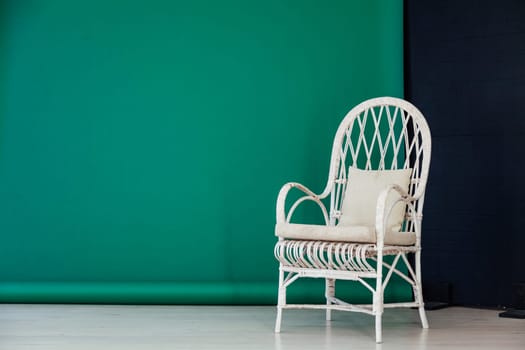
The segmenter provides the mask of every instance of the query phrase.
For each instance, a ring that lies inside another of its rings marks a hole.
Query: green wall
[[[0,124],[0,302],[276,303],[277,264],[273,255],[276,194],[283,183],[297,180],[320,192],[326,180],[331,144],[337,125],[348,110],[363,99],[381,95],[402,96],[402,1],[209,0],[189,1],[126,1],[12,0],[2,2]],[[304,293],[311,299],[323,288],[317,282],[291,288],[292,298]],[[409,289],[394,285],[386,298],[401,299],[411,295]],[[358,299],[365,298],[362,288],[351,292]],[[311,212],[307,207],[300,215],[307,220]]]

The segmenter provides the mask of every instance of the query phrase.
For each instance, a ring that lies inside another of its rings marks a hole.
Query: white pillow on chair
[[[341,215],[338,226],[362,226],[375,227],[376,209],[377,201],[380,194],[388,185],[395,184],[399,185],[404,191],[408,191],[412,169],[390,170],[362,170],[351,166],[348,171],[347,181],[347,185],[343,201],[341,207]],[[406,204],[401,201],[395,205],[390,214],[386,229],[388,231],[400,231],[404,219]],[[387,210],[399,197],[398,192],[392,191],[387,198],[386,206]]]

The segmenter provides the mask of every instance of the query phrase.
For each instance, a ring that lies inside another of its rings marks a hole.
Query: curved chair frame
[[[341,216],[341,205],[346,188],[348,166],[353,165],[367,170],[412,169],[409,189],[406,193],[398,185],[391,185],[384,189],[377,200],[375,229],[376,242],[364,244],[360,243],[278,239],[274,253],[279,262],[279,290],[275,331],[280,332],[283,309],[326,309],[326,319],[331,320],[331,310],[355,311],[375,315],[376,333],[376,343],[382,342],[382,316],[384,308],[401,307],[418,308],[423,328],[428,328],[428,322],[425,314],[421,283],[421,228],[424,197],[431,155],[431,137],[429,127],[421,112],[406,100],[390,97],[380,97],[365,101],[352,109],[341,122],[334,139],[327,185],[321,194],[316,194],[303,185],[293,182],[284,185],[278,195],[276,211],[277,223],[290,222],[295,209],[304,201],[314,201],[320,208],[326,225],[335,226]],[[416,243],[410,246],[384,245],[387,218],[394,205],[386,208],[386,199],[391,191],[398,194],[397,202],[406,202],[406,213],[403,231],[416,232]],[[286,288],[301,277],[324,278],[326,282],[325,295],[327,304],[286,304]],[[359,281],[373,294],[372,305],[353,305],[335,297],[335,283],[336,279]],[[413,290],[414,301],[402,303],[384,303],[384,291],[394,273],[410,284]],[[287,195],[293,187],[305,193],[286,212],[285,207]],[[415,253],[415,269],[410,265],[407,253]],[[385,255],[394,255],[391,265],[383,260]],[[397,266],[402,262],[406,267],[406,273]],[[329,200],[329,211],[325,205],[323,199]]]

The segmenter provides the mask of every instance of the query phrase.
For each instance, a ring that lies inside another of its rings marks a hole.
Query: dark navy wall
[[[525,1],[516,0],[484,1],[449,1],[405,0],[405,51],[406,97],[418,106],[427,117],[433,134],[433,156],[425,212],[423,244],[424,249],[423,260],[424,280],[427,284],[443,281],[452,283],[454,302],[459,304],[494,306],[508,305],[511,300],[511,283],[525,281],[525,164]]]

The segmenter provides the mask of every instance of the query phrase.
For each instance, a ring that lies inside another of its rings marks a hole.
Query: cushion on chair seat
[[[363,243],[376,243],[376,236],[374,227],[362,226],[334,226],[316,225],[285,223],[278,223],[275,227],[275,235],[283,238],[290,239],[332,241]],[[415,244],[416,237],[414,232],[406,232],[388,231],[385,236],[384,245],[390,245],[409,246]]]

